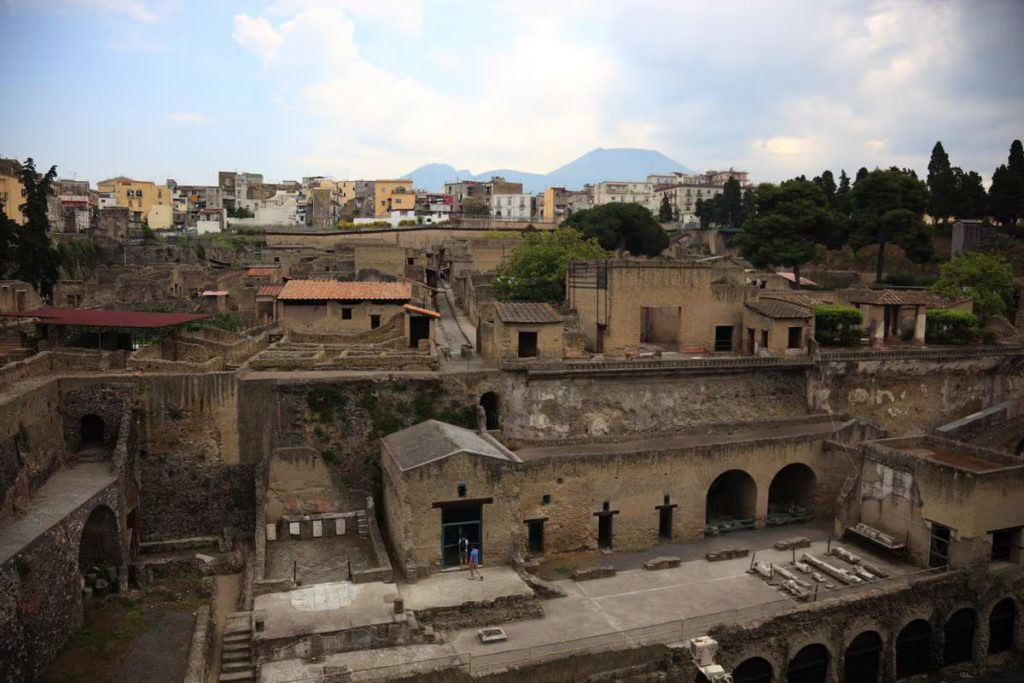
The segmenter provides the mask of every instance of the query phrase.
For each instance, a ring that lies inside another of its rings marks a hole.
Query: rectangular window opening
[[[523,358],[530,358],[538,356],[537,332],[518,332],[518,357]]]
[[[714,350],[717,352],[731,352],[733,349],[733,331],[734,327],[730,325],[715,325],[715,343]]]
[[[341,315],[342,319],[347,320],[352,319],[352,308],[341,308]]]
[[[799,349],[802,345],[802,327],[797,326],[788,328],[788,349]]]

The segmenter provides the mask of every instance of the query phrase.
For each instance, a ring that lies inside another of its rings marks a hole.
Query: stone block
[[[717,561],[722,561],[747,556],[749,552],[749,548],[737,548],[725,548],[709,552],[705,554],[705,559],[712,562]]]
[[[774,547],[777,550],[784,550],[796,548],[805,548],[810,546],[810,538],[799,536],[780,540],[775,542]]]
[[[681,558],[674,556],[660,556],[644,562],[643,568],[646,570],[658,570],[676,567],[680,566],[681,562]]]
[[[583,581],[609,577],[615,576],[617,570],[611,566],[599,566],[595,567],[579,568],[573,571],[573,581]]]
[[[267,523],[266,526],[266,541],[277,541],[277,525],[274,523]]]
[[[312,520],[312,536],[315,538],[319,538],[323,537],[323,524],[322,520]]]

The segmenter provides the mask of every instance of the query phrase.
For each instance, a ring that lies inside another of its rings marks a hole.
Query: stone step
[[[223,638],[224,642],[248,642],[252,637],[251,631],[240,632],[227,633]]]
[[[235,662],[240,662],[251,663],[251,654],[247,652],[237,651],[227,652],[223,653],[221,659],[222,663]]]
[[[221,669],[221,673],[240,671],[252,671],[252,663],[248,661],[238,661],[236,662],[222,662]]]
[[[255,681],[256,679],[252,670],[250,669],[246,671],[231,672],[221,673],[218,680],[224,683],[251,681]]]
[[[251,651],[251,644],[247,642],[245,643],[233,643],[225,644],[222,651],[225,653],[233,652],[231,653],[247,653]]]
[[[251,633],[251,623],[247,620],[244,622],[240,621],[234,622],[229,621],[226,623],[224,632],[226,636],[231,634],[244,633]]]

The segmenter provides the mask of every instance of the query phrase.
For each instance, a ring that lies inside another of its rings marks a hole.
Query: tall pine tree
[[[983,219],[987,214],[987,195],[982,184],[982,177],[974,171],[965,172],[958,167],[953,167],[952,171],[955,189],[954,215],[961,219]]]
[[[56,176],[56,166],[52,166],[45,175],[39,175],[36,171],[33,159],[28,157],[19,174],[23,189],[24,202],[20,207],[26,222],[19,228],[15,253],[17,267],[16,276],[36,287],[40,294],[47,297],[51,295],[53,285],[59,277],[59,258],[57,250],[51,245],[49,238],[49,223],[47,207],[48,197],[53,193],[52,186]]]
[[[950,164],[949,158],[940,140],[933,148],[928,168],[927,182],[931,195],[927,211],[933,219],[944,223],[956,213],[956,194],[955,179]]]
[[[835,208],[842,216],[849,216],[851,208],[850,200],[851,188],[850,179],[843,168],[841,171],[839,184],[835,194]]]

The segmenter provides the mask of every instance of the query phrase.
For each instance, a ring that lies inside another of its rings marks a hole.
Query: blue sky
[[[1006,156],[1010,141],[1024,135],[1024,3],[1015,0],[866,2],[514,0],[291,0],[240,2],[213,0],[0,0],[0,39],[9,58],[0,117],[0,156],[34,157],[39,165],[57,164],[61,175],[97,180],[115,175],[190,183],[215,182],[217,170],[256,170],[272,180],[320,174],[354,178],[401,175],[426,162],[442,162],[477,172],[502,167],[544,173],[597,146],[654,148],[692,168],[746,167],[758,181],[893,164],[925,170],[933,142],[941,138],[955,165],[979,171],[987,179]]]

